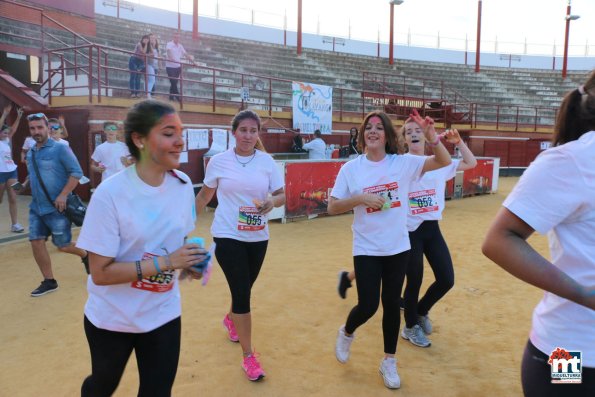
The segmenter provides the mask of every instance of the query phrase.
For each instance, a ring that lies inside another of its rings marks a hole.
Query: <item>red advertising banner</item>
[[[285,188],[286,194],[285,217],[289,218],[309,215],[327,213],[328,198],[333,187],[339,171],[345,161],[327,161],[313,162],[287,162],[285,166]]]
[[[465,196],[490,193],[492,189],[492,183],[494,160],[490,159],[477,159],[477,166],[472,169],[464,171],[463,194]]]

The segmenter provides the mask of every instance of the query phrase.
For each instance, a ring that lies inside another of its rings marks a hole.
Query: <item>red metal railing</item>
[[[557,108],[465,102],[463,96],[445,87],[443,82],[430,79],[421,80],[400,78],[399,90],[389,91],[362,89],[334,88],[333,107],[342,121],[345,117],[363,117],[368,111],[380,109],[386,111],[395,119],[406,119],[413,108],[419,110],[422,115],[428,115],[447,124],[467,124],[473,129],[479,124],[493,124],[498,128],[529,131],[535,131],[554,124]],[[210,104],[213,111],[219,106],[232,106],[242,108],[246,106],[266,111],[270,115],[276,111],[292,111],[292,81],[255,74],[245,73],[181,62],[182,73],[178,79],[162,75],[156,76],[157,81],[177,80],[180,88],[179,100],[181,108],[190,103]],[[49,90],[50,104],[53,92],[86,87],[90,103],[95,95],[100,103],[103,95],[122,96],[128,96],[127,82],[130,71],[126,68],[120,67],[134,52],[95,44],[88,44],[56,49],[48,51],[48,58],[58,57],[64,60],[78,52],[86,54],[83,61],[67,63],[61,60],[59,68],[54,68],[50,62],[48,70],[49,75],[59,74],[63,76],[84,70],[89,77],[86,85],[62,85]],[[141,71],[145,85],[143,92],[147,94],[148,73]],[[247,102],[239,93],[247,87],[250,95]],[[390,90],[389,80],[383,80],[385,90]],[[454,98],[452,102],[444,100],[445,95]],[[416,88],[411,88],[409,80],[414,81]],[[156,94],[169,95],[165,90]],[[156,58],[163,64],[166,59]],[[415,89],[419,95],[412,97]]]

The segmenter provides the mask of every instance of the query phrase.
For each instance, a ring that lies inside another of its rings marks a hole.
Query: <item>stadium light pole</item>
[[[577,15],[571,15],[571,0],[568,0],[567,10],[565,18],[566,22],[565,32],[564,51],[563,59],[562,76],[563,79],[567,77],[567,65],[568,55],[569,37],[569,33],[570,21],[579,19],[581,17]]]
[[[298,0],[298,7],[297,36],[297,54],[299,57],[302,53],[302,0]]]
[[[405,1],[403,0],[389,0],[390,8],[390,27],[389,50],[389,64],[393,66],[394,60],[393,52],[394,42],[394,6],[396,5],[400,5]]]
[[[480,70],[480,58],[481,36],[481,28],[482,6],[482,0],[478,0],[478,12],[477,25],[476,48],[476,54],[475,71],[477,74]]]
[[[195,41],[199,38],[198,29],[198,0],[193,0],[193,34],[192,36]]]

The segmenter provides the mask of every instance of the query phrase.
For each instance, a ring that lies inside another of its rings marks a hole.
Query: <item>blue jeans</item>
[[[130,72],[129,87],[132,95],[138,95],[140,92],[140,87],[141,73],[144,69],[144,63],[141,59],[134,56],[131,56],[129,60],[129,68]]]
[[[70,245],[72,236],[71,233],[71,224],[70,220],[56,210],[54,212],[44,215],[39,215],[30,209],[29,214],[29,241],[38,240],[42,239],[46,240],[51,233],[52,239],[52,243],[58,248]]]

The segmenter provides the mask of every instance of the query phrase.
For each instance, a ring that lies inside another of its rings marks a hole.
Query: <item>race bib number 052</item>
[[[409,193],[409,204],[410,214],[415,215],[423,213],[434,212],[439,210],[437,198],[436,191],[435,189],[430,189],[414,192]]]

